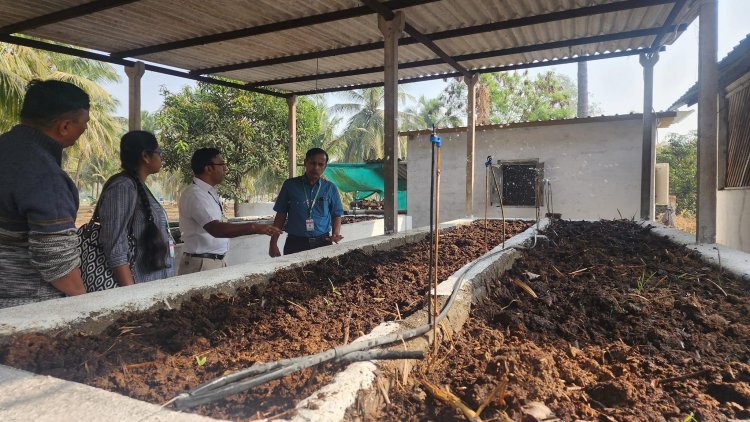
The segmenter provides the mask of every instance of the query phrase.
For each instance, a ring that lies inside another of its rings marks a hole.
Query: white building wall
[[[566,219],[606,219],[639,217],[641,180],[642,118],[638,115],[631,118],[600,119],[586,122],[556,122],[537,125],[494,129],[477,129],[475,162],[474,215],[480,218],[484,216],[485,162],[487,155],[492,155],[493,160],[538,160],[544,164],[544,177],[551,181],[554,211]],[[439,133],[443,140],[440,203],[440,221],[448,221],[465,216],[465,188],[466,132]],[[429,225],[429,210],[431,147],[428,134],[420,134],[408,138],[408,215],[412,216],[414,228]],[[535,218],[534,207],[505,207],[505,216],[511,218]],[[499,206],[488,210],[488,217],[500,217]]]
[[[750,252],[750,188],[721,189],[717,193],[717,243],[746,252]]]

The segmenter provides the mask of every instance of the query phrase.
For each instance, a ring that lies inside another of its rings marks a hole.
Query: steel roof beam
[[[638,55],[647,52],[655,52],[651,49],[647,48],[616,52],[562,59],[544,61],[525,64],[511,65],[498,67],[479,69],[474,72],[478,73],[490,73],[559,65],[586,61],[590,61]],[[357,89],[368,88],[383,86],[383,82],[370,83],[330,88],[295,92],[294,95],[310,95],[324,93],[346,91]],[[409,78],[399,80],[399,84],[412,83],[438,79],[444,79],[458,77],[462,77],[461,72],[451,72],[447,73]],[[666,47],[661,47],[657,51],[664,51]]]
[[[511,48],[454,56],[456,61],[465,61],[539,51],[610,41],[656,35],[662,31],[663,27],[637,30],[610,34],[586,37]],[[287,83],[326,79],[382,72],[383,66],[371,67],[312,75],[308,75],[272,80],[260,81],[247,84],[247,86],[252,87],[279,85]],[[399,64],[399,69],[405,69],[443,64],[443,59],[430,59]],[[686,30],[686,25],[672,26],[667,27],[667,31],[682,31]]]
[[[140,0],[98,0],[54,12],[19,22],[14,23],[0,28],[0,34],[10,34],[17,33],[79,17],[132,3]]]
[[[133,66],[135,61],[117,58],[102,54],[80,49],[68,47],[63,45],[49,43],[33,39],[9,35],[0,35],[0,42],[4,42],[63,54],[125,66]],[[249,87],[244,84],[208,77],[194,75],[181,71],[150,64],[145,64],[145,69],[153,72],[160,73],[223,86],[279,97],[287,97],[292,94],[288,94],[270,90]]]
[[[111,53],[117,57],[134,57],[161,52],[242,38],[319,24],[368,15],[374,13],[367,5],[358,7],[299,18],[231,31],[188,39],[180,40],[139,48]],[[393,10],[411,7],[433,2],[440,0],[392,0],[383,4]]]
[[[428,48],[445,62],[461,73],[465,76],[470,78],[473,74],[454,59],[438,46],[428,37],[423,34],[406,21],[404,28],[405,32],[424,45]],[[381,15],[387,20],[393,19],[395,15],[393,11],[385,5],[376,0],[360,0],[366,5]]]
[[[664,22],[663,26],[665,27],[669,26],[673,24],[676,18],[683,9],[688,0],[677,0]],[[652,49],[659,47],[668,33],[668,31],[663,31],[657,35],[651,45]]]
[[[672,3],[680,0],[625,0],[623,1],[539,15],[480,25],[437,32],[425,35],[433,41],[463,36],[476,35],[489,32],[515,28],[607,13]],[[192,74],[202,74],[219,73],[258,67],[315,59],[376,50],[383,48],[383,41],[375,42],[320,51],[245,62],[192,70]],[[400,47],[420,43],[413,37],[406,37],[399,40]]]

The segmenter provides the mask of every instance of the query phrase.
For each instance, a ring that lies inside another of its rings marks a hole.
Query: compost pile
[[[235,295],[216,295],[206,298],[197,296],[182,304],[180,309],[131,314],[120,319],[100,335],[75,335],[67,338],[35,334],[20,336],[11,344],[0,349],[0,363],[90,385],[161,405],[179,394],[211,379],[254,364],[315,353],[342,344],[366,333],[383,321],[405,317],[423,307],[426,291],[428,267],[428,239],[388,251],[366,254],[359,250],[300,267],[278,271],[267,285],[239,289]],[[228,419],[266,417],[290,414],[295,404],[331,379],[334,368],[319,369],[312,368],[263,385],[250,391],[198,409],[198,413]],[[486,253],[484,224],[475,224],[442,231],[441,248],[447,258],[441,261],[439,277],[445,279],[467,263]],[[487,232],[490,248],[503,242],[503,223],[491,221]],[[521,221],[508,221],[507,238],[527,229],[529,224]]]
[[[389,420],[456,420],[464,417],[455,407],[436,400],[430,386],[453,394],[475,411],[486,398],[489,403],[480,416],[484,420],[542,421],[552,413],[561,420],[638,421],[721,421],[750,418],[750,296],[747,285],[702,262],[694,252],[674,244],[629,221],[604,221],[600,222],[556,222],[545,232],[551,242],[541,240],[492,286],[492,294],[472,310],[471,318],[462,332],[443,345],[439,358],[431,366],[423,362],[410,378],[408,387],[398,384],[390,392],[390,403],[378,417]],[[524,285],[539,297],[533,298]]]

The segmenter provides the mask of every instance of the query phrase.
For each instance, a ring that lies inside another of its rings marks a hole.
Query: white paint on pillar
[[[398,193],[397,189],[398,175],[398,130],[397,126],[398,104],[398,41],[403,32],[405,21],[403,12],[395,12],[393,20],[386,20],[382,15],[378,15],[378,26],[384,37],[384,153],[384,214],[385,234],[394,234],[398,232],[397,220],[398,210]]]
[[[129,88],[128,110],[129,114],[129,130],[141,130],[141,79],[145,72],[145,63],[138,61],[132,66],[128,66],[124,68],[126,75],[128,76]]]
[[[474,179],[476,124],[476,86],[479,77],[476,74],[471,77],[465,77],[464,79],[467,86],[467,126],[466,171],[466,206],[465,215],[469,217],[473,216],[473,195]]]
[[[288,106],[288,131],[289,135],[288,148],[288,173],[290,178],[295,177],[296,175],[296,154],[297,130],[296,126],[297,96],[293,95],[286,98]]]
[[[717,25],[717,0],[701,0],[699,14],[699,78],[698,85],[699,89],[698,112],[698,174],[697,225],[696,242],[701,243],[716,243],[717,189],[717,149],[718,139],[717,123],[718,79],[717,48],[718,44]]]

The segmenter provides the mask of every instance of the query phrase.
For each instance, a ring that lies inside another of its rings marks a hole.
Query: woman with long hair
[[[152,194],[145,183],[148,176],[159,172],[162,166],[162,152],[159,148],[156,138],[152,133],[144,131],[130,131],[121,138],[120,153],[122,172],[114,175],[106,183],[99,200],[100,238],[109,267],[120,287],[174,276],[176,272],[174,261],[174,242],[169,233],[167,214],[164,209]],[[132,242],[135,242],[135,252],[131,254]]]

